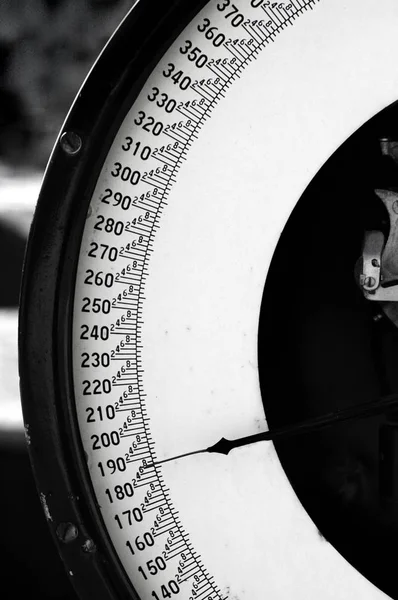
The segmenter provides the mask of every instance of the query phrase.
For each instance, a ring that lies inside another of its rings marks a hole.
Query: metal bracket
[[[373,301],[379,301],[398,302],[398,192],[387,190],[375,190],[376,194],[380,198],[387,209],[390,221],[390,232],[387,240],[384,246],[384,236],[382,232],[378,231],[374,231],[366,232],[362,256],[362,272],[359,277],[359,283],[366,298]]]
[[[374,295],[380,284],[381,276],[381,255],[385,241],[383,233],[379,231],[371,231],[365,233],[365,238],[362,256],[363,265],[361,274],[360,275],[360,284],[366,296]]]

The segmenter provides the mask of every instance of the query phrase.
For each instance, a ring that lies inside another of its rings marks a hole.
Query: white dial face
[[[161,461],[211,446],[222,437],[232,439],[268,430],[260,392],[257,353],[258,320],[265,279],[278,239],[292,209],[320,167],[351,133],[398,97],[395,43],[398,20],[397,0],[295,0],[277,3],[259,0],[211,0],[172,45],[151,74],[113,141],[92,197],[81,246],[75,297],[73,340],[75,397],[81,436],[102,517],[120,559],[141,600],[172,598],[203,600],[236,599],[373,599],[385,597],[323,540],[292,489],[270,441],[234,449],[228,456],[207,453]]]

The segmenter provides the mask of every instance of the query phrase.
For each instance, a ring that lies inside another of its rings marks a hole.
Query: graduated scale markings
[[[210,3],[194,21],[199,46],[203,46],[202,40],[220,39],[221,43],[212,47],[214,58],[201,54],[207,63],[195,68],[200,78],[189,78],[189,87],[186,91],[193,94],[189,99],[179,102],[173,111],[181,114],[181,119],[153,130],[156,140],[163,139],[164,143],[153,149],[145,160],[145,172],[139,173],[129,168],[128,174],[137,179],[134,183],[140,191],[132,201],[132,217],[118,221],[97,215],[94,229],[115,236],[123,234],[124,246],[110,248],[92,242],[87,256],[96,260],[100,253],[109,253],[109,260],[114,263],[112,250],[121,267],[116,273],[103,274],[90,269],[86,271],[84,284],[103,286],[116,291],[111,300],[111,315],[118,315],[109,328],[83,325],[85,335],[101,342],[116,337],[120,339],[110,352],[110,365],[116,367],[109,388],[124,390],[114,405],[114,415],[120,415],[121,423],[117,434],[118,443],[126,437],[126,456],[98,463],[102,476],[118,474],[117,463],[124,470],[137,469],[130,485],[105,489],[105,495],[114,505],[118,496],[139,495],[141,500],[128,510],[114,513],[114,519],[119,529],[126,531],[125,543],[133,556],[162,540],[162,550],[154,567],[137,567],[146,582],[152,573],[171,570],[166,583],[152,589],[151,596],[156,599],[172,597],[184,589],[189,598],[212,600],[226,598],[202,563],[200,555],[194,549],[174,507],[162,474],[161,463],[170,460],[157,461],[145,400],[144,370],[141,358],[144,292],[157,229],[179,169],[212,110],[232,83],[261,50],[276,39],[277,34],[293,22],[302,13],[314,7],[315,0],[272,3],[254,0],[236,5],[227,0]],[[160,70],[168,81],[174,77],[178,88],[178,68],[185,69],[185,62],[195,44],[189,41],[177,42],[181,64],[177,66],[165,56],[160,63]],[[137,133],[128,132],[122,147],[126,154],[132,149],[140,128],[154,121],[154,129],[160,124],[139,109],[133,118]],[[211,36],[213,13],[221,15],[232,6],[232,27],[225,16],[225,30],[233,33],[235,39],[228,39],[219,27],[217,37]],[[125,201],[126,196],[108,187],[100,193],[99,203],[117,207]],[[149,96],[154,95],[152,106],[162,107],[166,95],[160,87],[150,88]],[[121,162],[115,162],[110,170],[117,189],[125,168]],[[131,541],[128,528],[145,522],[145,533]],[[260,18],[244,18],[245,9],[258,13]],[[136,142],[135,148],[144,153],[146,146],[141,150],[141,142]],[[202,66],[208,72],[202,79]],[[146,162],[150,158],[157,163]]]

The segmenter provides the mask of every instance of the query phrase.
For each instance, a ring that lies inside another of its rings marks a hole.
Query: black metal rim
[[[79,435],[73,390],[71,338],[75,279],[81,239],[89,203],[100,169],[121,122],[157,62],[181,31],[208,1],[200,0],[188,3],[180,0],[165,3],[160,0],[141,0],[135,6],[106,47],[78,96],[61,132],[70,132],[82,140],[81,150],[69,154],[63,147],[61,135],[54,149],[46,172],[27,247],[22,285],[19,330],[19,356],[20,384],[27,443],[38,490],[48,523],[75,588],[82,598],[114,599],[119,598],[139,599],[117,558],[104,526],[95,500]]]

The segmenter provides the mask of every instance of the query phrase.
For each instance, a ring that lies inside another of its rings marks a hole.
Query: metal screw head
[[[65,153],[69,155],[75,155],[79,153],[82,147],[82,141],[81,137],[77,134],[71,131],[67,131],[62,134],[60,140],[60,144]]]
[[[91,539],[87,539],[82,546],[83,551],[87,553],[91,553],[96,551],[96,547],[94,543]]]
[[[389,154],[389,148],[390,140],[387,138],[382,138],[378,141],[380,142],[381,151],[382,155],[388,156]]]
[[[377,267],[381,266],[380,265],[378,260],[376,259],[372,259],[371,264],[373,265],[371,266]]]
[[[57,526],[56,533],[59,540],[64,543],[69,543],[75,540],[78,536],[78,528],[73,523],[67,522],[65,523],[61,523]]]
[[[372,288],[376,283],[376,282],[375,278],[371,277],[366,277],[364,281],[363,286],[367,288]]]

